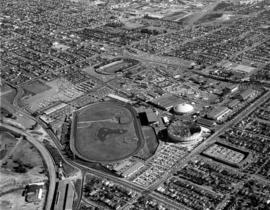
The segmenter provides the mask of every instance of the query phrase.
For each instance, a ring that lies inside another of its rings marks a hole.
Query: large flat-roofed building
[[[158,118],[157,115],[153,112],[154,111],[150,109],[146,109],[145,112],[145,113],[147,120],[148,124],[154,123],[158,122]]]
[[[237,99],[235,99],[231,101],[228,105],[229,108],[233,109],[239,105],[240,103],[241,102]]]
[[[244,100],[248,100],[247,99],[256,95],[256,90],[254,90],[250,88],[241,92],[240,93],[239,95],[240,99],[244,101]]]
[[[239,85],[235,84],[231,85],[229,85],[225,87],[226,88],[224,89],[230,93],[234,93],[238,91],[239,89]]]
[[[170,94],[166,95],[164,95],[151,101],[151,103],[152,103],[166,110],[169,110],[181,102],[181,98],[178,97],[178,96]]]
[[[108,94],[108,98],[109,97],[116,100],[126,103],[130,103],[131,101],[130,100],[120,96],[113,94]]]
[[[207,128],[213,129],[212,128],[216,125],[215,121],[209,119],[203,118],[199,118],[198,120],[197,118],[197,122],[196,120],[197,124],[198,124]]]
[[[221,106],[216,108],[215,108],[208,113],[207,116],[210,119],[217,120],[217,121],[221,120],[227,115],[231,112],[233,111],[227,107],[223,106]]]

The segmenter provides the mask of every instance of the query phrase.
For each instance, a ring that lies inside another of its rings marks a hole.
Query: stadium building
[[[188,123],[185,123],[179,120],[172,122],[169,126],[167,132],[168,132],[168,136],[170,141],[180,143],[186,145],[192,145],[202,140],[203,136],[202,135],[202,130],[200,126]]]
[[[175,106],[174,107],[173,109],[174,113],[182,115],[180,114],[188,114],[193,112],[194,111],[194,107],[192,105],[185,103],[181,103]]]

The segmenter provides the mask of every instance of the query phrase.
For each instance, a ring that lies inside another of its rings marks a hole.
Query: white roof
[[[185,103],[181,103],[183,104],[179,104],[174,107],[174,111],[177,113],[189,113],[193,111],[194,111],[194,109],[192,105]]]

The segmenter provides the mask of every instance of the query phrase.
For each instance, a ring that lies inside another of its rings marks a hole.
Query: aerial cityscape
[[[0,166],[0,210],[270,210],[270,0],[1,0],[0,5],[0,77]]]

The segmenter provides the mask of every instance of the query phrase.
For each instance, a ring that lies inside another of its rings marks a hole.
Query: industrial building
[[[248,89],[243,91],[239,93],[239,98],[244,101],[251,97],[254,97],[256,94],[256,90],[254,90],[250,88]]]
[[[207,116],[210,120],[211,119],[218,121],[222,120],[223,118],[232,112],[232,110],[227,107],[223,106],[221,106],[216,108],[215,108],[208,113]]]
[[[239,89],[239,85],[232,85],[228,86],[224,89],[230,93],[234,93],[238,91]]]
[[[228,106],[230,109],[234,109],[236,107],[240,104],[240,101],[237,99],[235,99],[231,101],[228,105]]]
[[[178,96],[170,94],[166,95],[164,95],[151,101],[151,103],[156,105],[161,108],[168,111],[169,110],[179,103],[181,100]]]
[[[203,118],[198,118],[196,122],[198,122],[196,123],[207,128],[213,129],[213,126],[214,128],[216,124],[215,121],[209,119]]]
[[[156,114],[150,109],[146,109],[148,110],[144,110],[146,111],[144,112],[139,113],[139,117],[142,125],[146,125],[153,124],[158,122],[158,118]]]
[[[108,94],[108,98],[109,97],[113,99],[115,99],[122,102],[126,103],[130,103],[131,101],[130,100],[114,94]]]

